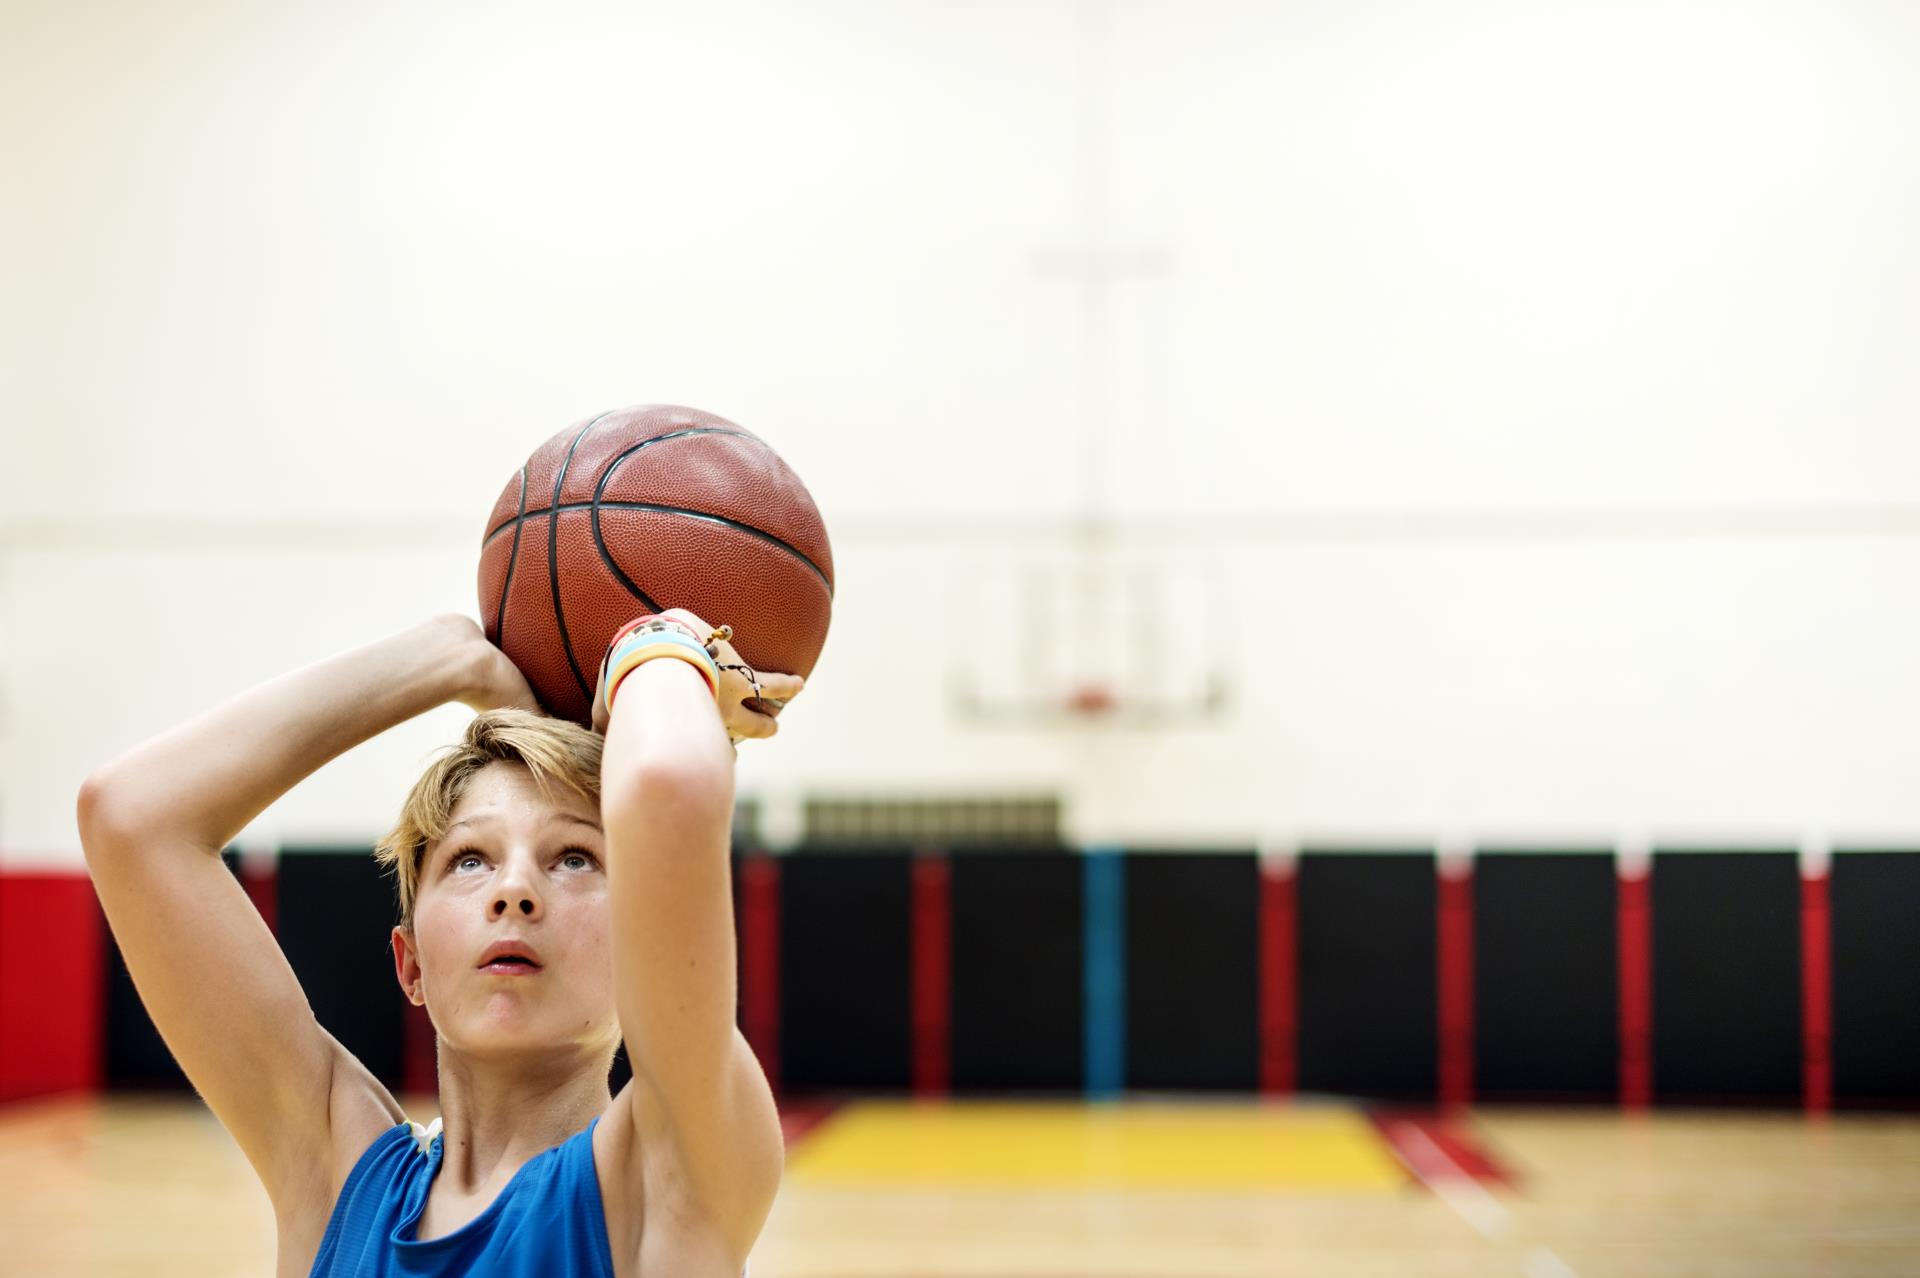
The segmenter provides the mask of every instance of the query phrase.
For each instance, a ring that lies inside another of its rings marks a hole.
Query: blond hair
[[[394,870],[401,926],[411,934],[424,853],[446,835],[454,810],[479,771],[496,762],[520,763],[528,769],[544,796],[551,802],[556,782],[598,805],[603,736],[574,723],[515,708],[498,708],[479,713],[468,725],[461,740],[434,761],[410,789],[395,827],[375,846],[376,863]]]

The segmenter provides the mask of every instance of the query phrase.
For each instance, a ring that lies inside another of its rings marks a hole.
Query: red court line
[[[1473,907],[1471,867],[1443,867],[1439,874],[1437,899],[1438,1097],[1442,1105],[1465,1106],[1473,1100]]]
[[[1369,1109],[1368,1116],[1400,1160],[1425,1184],[1448,1178],[1466,1178],[1482,1184],[1515,1185],[1515,1177],[1486,1151],[1466,1123],[1419,1110]]]
[[[760,853],[743,857],[740,864],[741,906],[741,1026],[776,1096],[780,1089],[779,1034],[780,1026],[779,929],[780,869],[777,859]]]
[[[1809,1112],[1826,1113],[1832,1106],[1831,1019],[1831,952],[1829,874],[1825,871],[1801,876],[1801,937],[1803,1041],[1803,1103]]]
[[[1267,1095],[1289,1096],[1297,1088],[1297,903],[1295,866],[1291,858],[1262,857],[1259,862],[1259,1050],[1260,1090]]]
[[[912,861],[911,991],[912,1003],[911,1051],[913,1091],[918,1096],[943,1096],[949,1091],[951,1059],[951,912],[950,863],[944,851],[925,848]]]
[[[1631,1109],[1645,1109],[1652,1100],[1652,1002],[1650,944],[1651,907],[1650,873],[1620,874],[1617,880],[1617,919],[1619,1002],[1619,1080],[1621,1105]]]

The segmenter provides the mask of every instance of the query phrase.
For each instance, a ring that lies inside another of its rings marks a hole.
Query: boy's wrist
[[[417,638],[423,647],[435,655],[435,665],[441,673],[437,704],[457,701],[478,708],[487,708],[481,702],[490,703],[495,664],[505,656],[490,643],[474,621],[461,613],[436,615],[418,629]]]

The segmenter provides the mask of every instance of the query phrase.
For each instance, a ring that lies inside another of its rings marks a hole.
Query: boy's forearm
[[[678,771],[707,769],[732,781],[736,754],[705,681],[691,665],[679,660],[644,661],[621,682],[609,720],[602,762],[602,798],[621,792],[624,784],[648,765],[670,765]]]
[[[261,811],[326,762],[389,728],[461,695],[471,674],[471,650],[454,617],[439,618],[264,682],[120,755],[90,777],[85,795],[116,813],[115,828],[199,844],[214,853],[226,845]]]

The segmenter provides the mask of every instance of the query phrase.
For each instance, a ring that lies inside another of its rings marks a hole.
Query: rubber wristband
[[[609,674],[603,685],[605,700],[610,714],[617,689],[631,671],[647,661],[662,657],[676,658],[685,661],[699,670],[717,704],[719,697],[717,678],[709,668],[712,662],[701,660],[704,655],[696,656],[690,645],[668,642],[641,648],[625,655]]]
[[[672,634],[675,639],[683,637],[672,631],[652,631],[639,634],[639,628],[649,621],[650,617],[643,616],[628,623],[620,629],[606,651],[600,664],[595,706],[596,711],[611,716],[610,692],[633,664],[625,660],[642,648],[652,646],[663,635]]]
[[[614,691],[632,669],[653,656],[678,656],[699,668],[718,704],[720,673],[717,660],[689,626],[679,620],[659,614],[644,614],[622,625],[614,634],[601,664],[599,686],[600,700],[597,708],[610,716]]]
[[[688,654],[688,658],[700,668],[718,697],[719,670],[708,654],[688,643],[662,639],[656,642],[638,642],[624,646],[611,656],[603,679],[604,685],[613,686],[637,664],[668,649]]]
[[[610,643],[602,663],[602,670],[609,668],[618,661],[621,654],[636,647],[665,642],[680,643],[705,654],[712,660],[712,653],[686,628],[669,622],[666,628],[649,628],[636,630],[631,633],[618,636]]]
[[[677,644],[699,654],[704,662],[715,663],[715,658],[699,641],[682,629],[640,631],[619,641],[610,648],[603,663],[603,670],[613,670],[630,652],[664,643]],[[714,678],[718,680],[718,668],[716,663],[713,670]]]
[[[709,688],[710,694],[716,691],[716,683],[707,663],[701,661],[698,655],[683,646],[662,644],[632,652],[614,667],[610,682],[612,686],[617,687],[635,668],[649,660],[661,657],[675,657],[686,661],[700,671]]]

